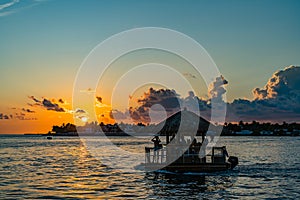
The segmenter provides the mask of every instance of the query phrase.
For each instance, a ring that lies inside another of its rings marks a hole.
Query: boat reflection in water
[[[198,197],[199,199],[206,198],[210,199],[213,198],[219,199],[220,195],[231,197],[229,196],[233,195],[225,191],[229,190],[234,185],[237,180],[237,175],[235,175],[235,172],[231,173],[220,173],[203,175],[194,173],[188,174],[169,173],[166,171],[161,171],[159,172],[150,172],[146,173],[145,177],[145,181],[149,188],[147,189],[153,193],[153,197],[161,197],[159,198],[168,197],[174,197],[172,198],[181,197],[179,198],[186,197],[187,200],[190,197]],[[221,194],[220,191],[224,191],[224,194]],[[150,193],[148,197],[151,197]]]

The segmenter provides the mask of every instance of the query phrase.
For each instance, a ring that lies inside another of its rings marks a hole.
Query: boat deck
[[[183,150],[180,155],[174,155],[174,149],[169,149],[165,147],[160,149],[156,149],[149,147],[145,147],[145,169],[148,171],[154,171],[162,169],[165,170],[177,172],[205,172],[203,173],[212,172],[223,171],[234,168],[235,164],[227,161],[225,155],[226,147],[213,147],[212,154],[207,155],[202,158],[199,158],[199,152],[195,152],[193,149]]]

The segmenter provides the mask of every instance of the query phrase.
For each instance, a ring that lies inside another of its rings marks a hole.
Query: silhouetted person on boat
[[[161,141],[158,136],[156,136],[151,140],[154,144],[154,149],[158,149],[161,148],[161,144],[160,143]]]
[[[197,140],[198,139],[194,138],[191,145],[193,147],[197,144]]]
[[[162,148],[162,144],[161,143],[160,145],[161,141],[158,136],[156,136],[151,140],[154,144],[154,155],[153,162],[158,162],[159,153],[158,150]]]
[[[180,145],[186,145],[186,141],[183,135],[181,135],[180,138]]]
[[[225,146],[221,147],[223,148],[224,155],[227,157],[229,157],[229,155],[227,151]]]

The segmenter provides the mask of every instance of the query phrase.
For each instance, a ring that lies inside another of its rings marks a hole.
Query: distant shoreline
[[[72,134],[64,133],[58,133],[54,134],[42,133],[25,133],[23,134],[0,134],[1,135],[14,135],[19,136],[17,135],[32,136],[46,136],[65,137],[70,137],[89,136],[102,136],[104,135],[99,133],[89,133],[85,134],[71,133]],[[219,137],[299,137],[299,135],[259,135],[241,134],[233,134],[231,135],[222,135]],[[124,133],[120,133],[108,132],[103,134],[106,135],[104,136],[131,136],[131,134]],[[140,134],[137,136],[151,136],[153,135],[147,134]],[[160,137],[165,137],[165,135],[161,135]],[[199,135],[198,136],[199,138]]]
[[[103,134],[101,133],[89,133],[79,134],[76,132],[73,132],[69,133],[50,133],[52,134],[46,133],[26,133],[22,135],[29,136],[57,136],[70,137],[87,136],[100,136]],[[105,132],[107,133],[103,133],[107,136],[130,136],[130,134],[119,132]]]

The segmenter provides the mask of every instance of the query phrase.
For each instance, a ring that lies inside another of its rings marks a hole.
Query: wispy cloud
[[[14,11],[10,11],[2,12],[0,10],[0,17],[6,16],[11,14],[15,12]]]
[[[106,107],[110,107],[112,106],[103,103],[103,101],[102,97],[98,96],[96,96],[96,107],[102,108]]]
[[[190,73],[186,73],[188,72],[184,73],[183,72],[183,76],[187,77],[188,78],[196,79],[198,78],[194,75]]]
[[[27,108],[22,108],[22,111],[29,113],[34,113],[36,112]]]
[[[1,3],[0,1],[0,17],[2,17],[7,16],[20,11],[21,10],[29,8],[39,4],[40,3],[48,1],[49,0],[34,0],[26,1],[16,0],[12,0],[10,1],[5,3]]]
[[[26,114],[22,112],[17,112],[12,114],[2,113],[1,111],[0,116],[0,120],[15,120],[13,119],[18,120],[37,120],[37,118],[32,116],[32,112],[28,112],[27,109],[25,112],[27,113],[27,114]],[[27,115],[28,114],[29,114],[29,116]]]
[[[80,90],[81,93],[86,93],[91,94],[95,93],[95,90],[91,88],[86,89]]]
[[[12,7],[20,1],[18,0],[12,0],[11,2],[3,3],[5,4],[0,4],[0,17],[9,15],[15,12],[14,10],[10,10],[11,8]]]
[[[8,8],[19,2],[19,0],[11,0],[13,1],[0,5],[0,11],[6,8]]]

